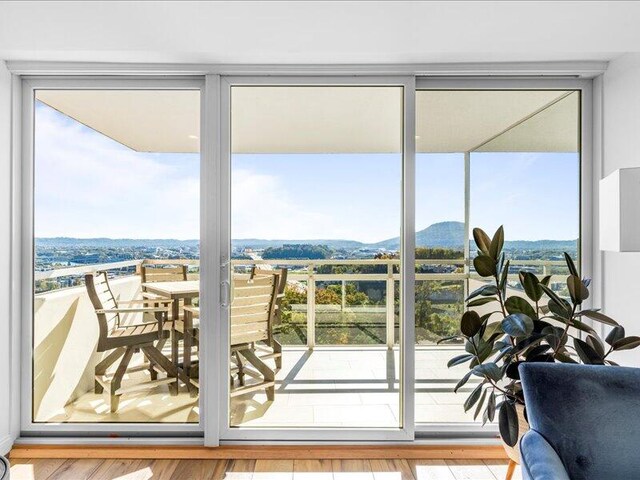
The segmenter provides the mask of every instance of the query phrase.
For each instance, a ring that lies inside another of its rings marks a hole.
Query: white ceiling
[[[233,153],[392,153],[402,151],[403,104],[401,87],[366,86],[242,86],[231,89],[231,136]],[[416,148],[419,153],[480,151],[533,152],[575,152],[578,147],[578,93],[563,91],[418,91],[416,106]],[[37,90],[37,99],[84,124],[137,151],[150,152],[199,152],[199,95],[198,91],[166,90],[130,91],[98,90]]]
[[[640,51],[640,2],[562,1],[493,1],[441,2],[435,1],[334,1],[262,2],[228,1],[224,2],[166,1],[111,2],[105,1],[71,2],[50,1],[38,2],[4,1],[0,3],[0,59],[33,60],[141,62],[274,63],[308,64],[323,63],[405,63],[578,60],[608,60],[623,52]]]

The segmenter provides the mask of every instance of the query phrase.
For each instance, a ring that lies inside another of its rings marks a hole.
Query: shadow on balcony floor
[[[302,347],[284,348],[283,367],[277,374],[275,401],[267,402],[265,393],[260,391],[233,398],[231,402],[231,426],[269,427],[398,427],[399,399],[398,380],[399,376],[398,351],[391,351],[383,347],[318,347],[312,351]],[[154,389],[123,396],[118,413],[110,414],[107,395],[85,394],[50,417],[51,422],[147,422],[170,423],[199,422],[198,399],[190,397],[182,386],[179,396],[171,397],[165,385]],[[464,367],[446,368],[447,360],[458,353],[457,349],[431,347],[419,347],[416,351],[416,422],[472,422],[471,414],[465,414],[462,407],[466,394],[452,394],[452,389],[464,372]],[[138,376],[146,377],[145,371],[128,375],[125,381],[135,382]]]

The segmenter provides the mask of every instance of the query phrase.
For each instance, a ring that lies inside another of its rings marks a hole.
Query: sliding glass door
[[[405,312],[401,305],[411,286],[406,283],[405,267],[407,225],[403,223],[403,207],[411,202],[404,175],[410,175],[412,154],[405,143],[407,102],[414,95],[405,81],[326,81],[228,79],[223,88],[223,118],[229,118],[224,181],[229,183],[229,227],[222,241],[227,268],[224,273],[223,339],[228,340],[221,365],[230,372],[224,380],[223,438],[274,438],[275,431],[290,438],[407,438],[412,430],[405,417],[407,365]]]
[[[519,294],[518,270],[550,276],[550,284],[561,296],[562,251],[580,261],[583,275],[590,276],[589,199],[580,199],[591,180],[586,119],[589,115],[588,81],[420,80],[410,77],[208,77],[186,79],[31,79],[23,87],[24,147],[22,212],[23,342],[22,429],[29,434],[120,435],[185,435],[214,446],[220,441],[340,441],[413,440],[415,431],[495,433],[495,425],[482,426],[482,416],[463,409],[466,396],[477,383],[472,379],[457,393],[452,392],[467,366],[446,364],[462,352],[462,344],[439,341],[457,333],[468,293],[483,284],[472,265],[476,251],[470,229],[505,227],[505,251],[512,264],[507,288]]]
[[[169,81],[67,80],[27,82],[24,91],[25,112],[29,125],[31,161],[23,164],[24,188],[33,194],[25,197],[24,231],[34,248],[25,250],[25,309],[32,314],[24,327],[24,411],[23,428],[33,431],[102,432],[108,434],[154,432],[197,432],[201,431],[197,373],[198,356],[194,355],[193,384],[189,386],[184,373],[184,306],[199,304],[200,252],[200,129],[202,80],[196,79]]]

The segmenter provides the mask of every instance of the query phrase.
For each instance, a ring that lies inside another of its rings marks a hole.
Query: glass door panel
[[[473,227],[480,227],[492,235],[501,224],[505,229],[505,253],[512,263],[508,283],[509,295],[521,295],[523,290],[518,280],[518,271],[525,269],[540,276],[551,275],[551,285],[560,288],[562,278],[566,275],[562,254],[565,250],[577,259],[580,233],[580,92],[573,90],[458,90],[434,89],[417,91],[416,96],[416,335],[416,386],[415,417],[417,423],[483,423],[482,410],[474,420],[475,407],[466,413],[463,405],[470,392],[477,386],[479,379],[474,377],[455,394],[452,389],[468,370],[468,363],[448,368],[447,361],[465,352],[462,343],[456,340],[437,345],[441,338],[458,334],[460,318],[465,308],[464,298],[486,281],[474,272],[472,261],[477,249],[470,234]],[[481,315],[492,310],[489,304],[477,308]]]
[[[199,424],[198,390],[189,391],[183,377],[178,383],[176,376],[184,361],[182,324],[186,304],[197,307],[199,294],[200,182],[200,89],[96,89],[93,83],[90,89],[36,89],[34,98],[33,221],[33,286],[31,422],[96,424],[109,423]],[[197,349],[192,360],[197,363]]]
[[[399,349],[394,325],[401,323],[399,317],[402,204],[404,87],[400,86],[232,85],[230,94],[231,260],[229,327],[231,354],[227,364],[230,372],[229,425],[233,428],[401,428]]]

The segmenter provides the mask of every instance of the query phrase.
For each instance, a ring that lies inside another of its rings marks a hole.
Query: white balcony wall
[[[607,175],[619,168],[640,167],[640,142],[638,134],[640,130],[640,52],[624,55],[612,61],[604,76],[604,102],[603,109],[604,127],[603,138],[604,148],[602,177]],[[640,318],[637,300],[640,289],[640,253],[603,252],[603,303],[604,311],[625,326],[628,335],[640,335]],[[620,352],[617,358],[622,364],[640,366],[640,351],[635,350],[627,352]]]
[[[56,415],[63,407],[94,388],[94,367],[106,354],[96,352],[99,331],[97,319],[85,287],[81,286],[37,294],[34,300],[34,382],[33,389],[34,421],[45,421]],[[109,281],[115,298],[126,300],[140,297],[140,276],[128,276]],[[126,322],[139,322],[143,319],[132,315],[131,318],[121,318]]]

